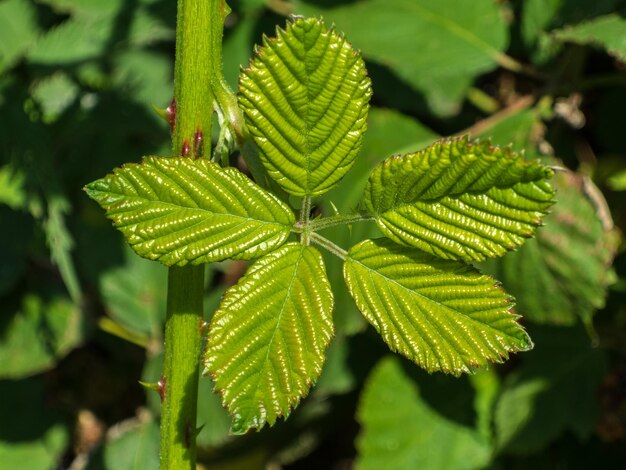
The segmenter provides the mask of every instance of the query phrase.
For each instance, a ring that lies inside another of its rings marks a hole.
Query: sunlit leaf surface
[[[300,196],[320,195],[332,188],[351,167],[358,152],[366,125],[367,112],[371,89],[363,61],[343,36],[325,26],[321,20],[314,18],[293,20],[285,30],[277,29],[277,38],[266,39],[240,80],[240,103],[245,113],[247,125],[261,152],[261,158],[269,173],[287,192]]]
[[[365,207],[374,215],[381,230],[386,236],[399,243],[415,247],[443,258],[471,261],[500,256],[506,252],[521,245],[532,236],[552,202],[553,191],[546,180],[552,176],[553,170],[534,162],[526,162],[519,156],[505,149],[493,147],[488,143],[470,143],[467,138],[442,140],[419,152],[389,158],[373,170],[365,191]]]
[[[361,312],[380,334],[392,350],[402,354],[429,371],[442,371],[457,375],[492,361],[500,362],[510,352],[529,350],[532,344],[527,334],[517,322],[517,316],[509,312],[512,300],[495,283],[494,279],[461,262],[441,259],[419,250],[399,246],[386,239],[363,241],[350,250],[344,266],[344,275],[349,289]]]
[[[250,428],[262,428],[267,422],[272,426],[278,417],[287,415],[306,393],[320,375],[326,348],[333,333],[332,319],[333,299],[321,255],[315,248],[290,243],[258,260],[235,286],[228,290],[211,323],[205,360],[206,371],[214,378],[216,390],[222,395],[223,402],[233,416],[232,432],[243,433]]]
[[[235,168],[222,168],[208,160],[198,159],[146,157],[142,164],[130,164],[116,170],[111,174],[88,185],[85,191],[107,211],[107,215],[124,235],[136,253],[143,257],[159,261],[166,265],[199,264],[231,258],[248,259],[258,257],[280,246],[289,235],[294,216],[290,209],[273,195],[263,190]]]

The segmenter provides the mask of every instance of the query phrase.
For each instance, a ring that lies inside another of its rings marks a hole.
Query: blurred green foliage
[[[322,15],[364,53],[375,92],[363,148],[345,182],[315,204],[324,214],[355,209],[370,168],[389,154],[417,149],[440,137],[469,131],[564,169],[555,181],[561,199],[535,241],[482,268],[498,276],[511,294],[537,347],[506,364],[459,379],[424,372],[398,358],[384,358],[387,352],[361,319],[338,279],[341,267],[333,257],[327,260],[336,299],[336,338],[317,386],[288,420],[262,432],[235,438],[226,434],[230,423],[207,379],[200,381],[199,423],[205,425],[198,437],[200,461],[209,468],[237,469],[274,468],[380,468],[379,461],[395,468],[617,468],[626,461],[626,259],[618,233],[626,228],[626,141],[624,137],[626,4],[623,0],[441,0],[435,3],[424,0],[232,0],[224,41],[225,74],[232,86],[262,35],[285,23],[288,13]],[[176,5],[172,0],[0,0],[0,431],[0,468],[47,469],[62,468],[151,469],[157,466],[159,400],[154,392],[144,392],[137,380],[154,381],[160,376],[166,269],[133,256],[96,205],[83,194],[81,187],[126,162],[138,161],[143,155],[168,155],[168,127],[150,107],[166,107],[171,99]],[[244,272],[240,261],[207,266],[206,317],[215,309],[222,292]],[[333,240],[345,247],[371,235],[376,229],[364,224],[328,231]]]

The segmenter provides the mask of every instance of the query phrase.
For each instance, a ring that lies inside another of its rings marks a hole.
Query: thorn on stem
[[[165,111],[165,115],[166,119],[169,124],[171,132],[173,132],[175,127],[176,117],[176,101],[174,97]]]
[[[160,379],[157,383],[158,391],[161,401],[162,403],[165,399],[166,395],[166,390],[167,380],[166,378],[163,374]]]
[[[195,131],[194,138],[194,154],[195,158],[199,158],[202,157],[203,153],[203,147],[204,143],[203,136],[203,132],[199,129]]]
[[[183,143],[181,151],[181,156],[185,157],[189,157],[190,153],[190,146],[188,141],[186,139]]]

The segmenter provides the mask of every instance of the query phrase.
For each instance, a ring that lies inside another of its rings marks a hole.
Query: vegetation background
[[[336,335],[322,376],[310,395],[285,423],[242,437],[228,436],[229,421],[207,379],[201,380],[199,410],[199,461],[209,469],[293,468],[430,469],[493,468],[623,468],[626,463],[626,258],[619,234],[626,228],[626,17],[626,1],[613,0],[233,0],[224,39],[225,74],[233,88],[256,43],[286,21],[288,14],[322,15],[364,53],[375,94],[362,153],[346,182],[318,202],[320,212],[355,209],[370,167],[390,154],[421,148],[441,136],[470,132],[565,169],[554,179],[559,201],[536,238],[517,252],[479,267],[495,275],[513,295],[536,347],[502,365],[457,379],[440,374],[429,375],[388,352],[354,309],[346,291],[336,290]],[[161,372],[166,268],[135,256],[81,188],[124,162],[137,161],[144,155],[169,153],[169,128],[150,106],[166,107],[171,100],[176,6],[173,0],[0,0],[0,469],[158,469],[158,395],[142,388],[137,380],[155,381]],[[208,319],[224,290],[244,272],[242,262],[207,265],[206,314]],[[336,229],[333,239],[353,243],[371,234],[371,228]],[[328,259],[330,276],[341,276],[337,260]]]

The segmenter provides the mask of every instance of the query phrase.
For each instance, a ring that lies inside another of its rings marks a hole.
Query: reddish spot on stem
[[[170,104],[166,109],[166,117],[170,127],[171,132],[173,132],[175,127],[176,115],[176,102],[175,98],[173,98]]]
[[[203,132],[199,129],[195,131],[194,138],[194,154],[195,158],[199,158],[202,157],[203,153]]]
[[[203,333],[207,330],[209,325],[207,321],[203,320],[200,320],[200,331]]]
[[[160,379],[157,383],[159,396],[160,396],[161,402],[163,402],[165,398],[166,394],[166,385],[167,381],[165,377],[165,376],[162,375]]]
[[[181,151],[181,155],[184,157],[189,157],[190,153],[190,146],[188,141],[186,139],[183,143]]]

